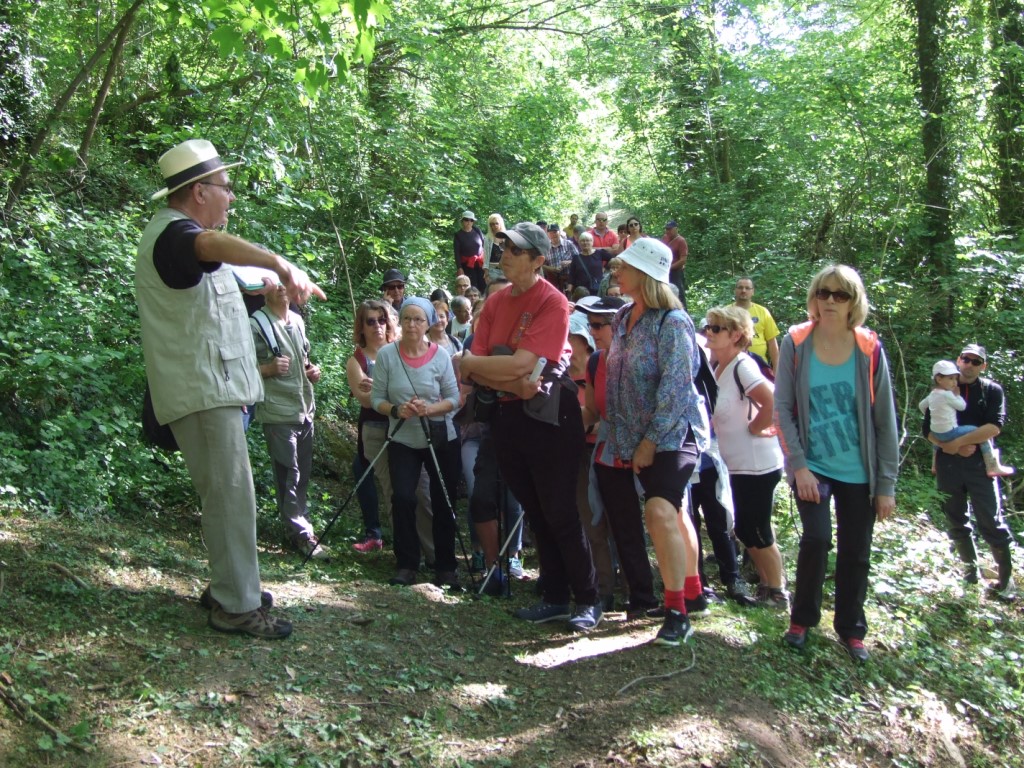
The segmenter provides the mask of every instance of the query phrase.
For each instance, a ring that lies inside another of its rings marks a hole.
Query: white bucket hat
[[[643,237],[619,255],[619,259],[662,283],[669,283],[670,268],[672,261],[672,250],[658,239]]]
[[[189,184],[207,177],[221,171],[242,165],[243,161],[227,164],[223,162],[213,144],[209,141],[193,139],[184,141],[163,154],[158,161],[166,186],[151,196],[151,200],[158,200]]]

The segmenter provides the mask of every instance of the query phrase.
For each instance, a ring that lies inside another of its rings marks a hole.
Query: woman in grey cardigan
[[[403,302],[399,315],[402,332],[400,340],[382,348],[377,355],[371,394],[373,409],[389,418],[389,433],[394,437],[387,447],[391,482],[394,549],[397,561],[397,572],[391,584],[407,586],[414,583],[420,562],[420,547],[415,525],[416,487],[424,464],[430,478],[430,489],[433,512],[432,528],[435,548],[435,585],[459,588],[455,550],[455,515],[448,502],[453,500],[457,481],[459,447],[451,416],[459,404],[459,393],[451,360],[447,352],[427,339],[427,329],[437,321],[436,310],[427,299],[412,297]]]
[[[791,328],[781,347],[775,390],[775,415],[788,478],[795,490],[803,531],[800,541],[790,627],[783,640],[794,648],[803,649],[809,628],[819,624],[827,558],[832,545],[830,501],[835,499],[837,556],[834,628],[852,659],[861,663],[870,657],[863,641],[868,629],[863,607],[866,596],[873,525],[892,515],[898,463],[896,416],[887,360],[877,335],[863,326],[869,308],[863,284],[856,271],[845,265],[831,265],[817,273],[806,298],[810,321]]]

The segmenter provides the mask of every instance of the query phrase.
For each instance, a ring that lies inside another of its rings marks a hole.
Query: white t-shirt
[[[957,426],[956,411],[963,411],[966,407],[966,401],[953,391],[938,389],[932,389],[928,396],[919,403],[919,407],[922,413],[930,409],[931,413],[931,431],[935,433],[943,433],[953,429]]]
[[[738,366],[739,380],[743,386],[745,395],[762,383],[772,384],[761,374],[756,363],[747,354],[741,353],[723,369],[718,377],[719,390],[714,414],[712,418],[719,445],[720,452],[731,474],[759,475],[783,468],[783,458],[777,437],[757,437],[748,432],[748,424],[758,413],[757,405],[747,397],[741,399],[733,369]]]

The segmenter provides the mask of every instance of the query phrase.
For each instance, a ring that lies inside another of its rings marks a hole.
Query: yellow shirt
[[[754,336],[748,352],[759,355],[762,359],[771,364],[771,360],[768,353],[768,341],[777,338],[780,332],[770,312],[765,307],[752,302],[748,310],[752,318],[754,326]]]

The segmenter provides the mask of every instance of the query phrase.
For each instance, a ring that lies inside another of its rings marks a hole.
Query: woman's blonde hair
[[[848,322],[850,329],[861,326],[865,323],[870,308],[863,283],[857,271],[847,265],[837,264],[832,264],[819,271],[812,281],[807,294],[807,307],[809,319],[816,321],[820,319],[817,311],[816,294],[830,278],[839,284],[839,289],[851,294]]]
[[[493,222],[498,222],[498,231],[505,231],[505,223],[503,218],[501,214],[497,213],[493,213],[488,216],[487,223],[488,221],[488,226]]]
[[[353,332],[353,341],[357,347],[362,348],[366,346],[366,339],[364,330],[365,320],[368,314],[374,312],[382,313],[385,324],[385,340],[388,344],[396,339],[396,328],[392,314],[384,302],[377,300],[365,300],[357,309]]]
[[[730,333],[739,331],[740,337],[735,346],[742,350],[747,350],[751,344],[754,336],[754,327],[752,317],[746,309],[735,306],[721,306],[711,308],[706,315],[708,324],[724,326]]]

